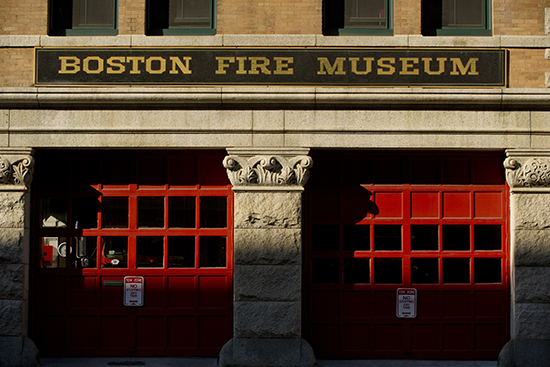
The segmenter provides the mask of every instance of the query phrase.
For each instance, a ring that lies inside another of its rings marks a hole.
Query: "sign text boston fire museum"
[[[35,85],[258,85],[347,86],[483,86],[506,87],[506,74],[507,54],[505,50],[461,49],[379,49],[363,48],[347,49],[325,48],[97,48],[36,48]]]

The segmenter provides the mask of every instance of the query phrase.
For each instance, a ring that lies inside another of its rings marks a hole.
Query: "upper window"
[[[115,35],[118,33],[116,24],[117,0],[51,0],[50,5],[50,35]]]
[[[392,18],[391,14],[392,10],[392,0],[324,0],[324,35],[359,35],[363,34],[380,35],[392,35],[393,31]]]
[[[490,0],[424,0],[422,3],[422,34],[425,36],[448,35],[470,35],[489,36],[492,34],[491,29],[491,15]]]
[[[148,16],[147,23],[147,35],[180,35],[184,34],[209,35],[214,35],[216,32],[215,17],[215,0],[147,0],[147,12]]]

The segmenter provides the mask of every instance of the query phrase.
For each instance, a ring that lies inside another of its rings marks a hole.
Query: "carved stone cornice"
[[[0,185],[4,186],[25,187],[25,188],[29,186],[32,180],[34,165],[34,159],[32,156],[32,150],[24,150],[8,149],[0,149]]]
[[[504,166],[506,170],[506,178],[509,185],[512,189],[525,189],[550,188],[550,152],[542,151],[531,151],[509,150],[508,157],[504,162]]]
[[[238,150],[238,152],[228,149],[229,155],[224,158],[223,163],[231,183],[235,187],[243,187],[251,188],[255,186],[264,187],[264,186],[275,187],[303,187],[306,183],[309,177],[309,171],[313,164],[312,158],[304,154],[292,154],[295,153],[308,153],[307,149],[298,151],[294,150],[267,151],[255,150],[243,152]]]

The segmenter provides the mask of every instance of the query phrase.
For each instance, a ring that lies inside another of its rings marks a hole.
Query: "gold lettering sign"
[[[507,51],[498,49],[392,49],[352,48],[217,48],[36,48],[35,85],[201,85],[205,86],[242,85],[367,86],[456,86],[505,87],[507,82]]]

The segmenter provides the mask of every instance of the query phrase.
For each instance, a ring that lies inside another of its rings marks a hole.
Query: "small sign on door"
[[[144,298],[143,299],[144,283],[144,278],[142,277],[128,276],[124,278],[124,306],[143,306]]]
[[[398,288],[397,291],[397,318],[415,318],[417,313],[416,309],[417,301],[417,290],[413,288]]]

